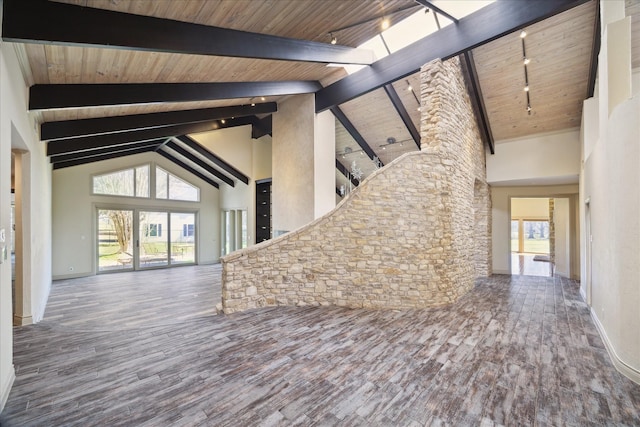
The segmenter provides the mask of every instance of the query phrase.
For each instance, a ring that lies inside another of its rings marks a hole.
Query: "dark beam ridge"
[[[281,37],[172,20],[42,0],[5,0],[2,36],[5,41],[26,43],[55,44],[70,46],[83,46],[174,53],[326,63],[357,64],[370,65],[374,58],[372,51],[325,43]]]
[[[105,84],[39,84],[29,87],[29,110],[56,109],[80,107],[154,103],[201,101],[246,98],[251,98],[263,96],[276,96],[313,93],[322,87],[318,81],[262,81],[260,82],[226,82],[204,83],[147,83]]]
[[[115,151],[110,153],[97,156],[83,157],[79,157],[75,159],[71,159],[66,161],[56,162],[52,165],[54,170],[59,169],[106,160],[138,154],[142,153],[155,151],[155,146],[146,146],[144,147],[139,147],[134,149],[122,151]]]
[[[225,125],[217,121],[194,123],[174,126],[170,126],[110,134],[75,138],[70,138],[61,140],[51,141],[47,144],[48,155],[53,155],[76,151],[83,151],[105,147],[122,145],[154,139],[165,138],[194,133],[206,132],[232,126],[248,125],[252,124],[252,117],[240,117],[233,119],[225,120]]]
[[[415,143],[419,149],[421,148],[420,144],[420,135],[402,101],[399,96],[392,84],[384,85],[384,89],[393,105],[396,110],[400,116]]]
[[[458,24],[448,26],[394,53],[375,62],[371,65],[332,84],[316,92],[316,112],[320,112],[351,100],[416,72],[425,64],[437,58],[446,60],[517,30],[582,4],[591,0],[538,0],[514,1],[502,0],[491,4],[459,20]]]
[[[494,141],[486,108],[474,61],[472,51],[463,53],[461,60],[462,68],[464,72],[471,101],[481,135],[484,144],[488,146],[491,154],[495,154],[495,148]]]
[[[170,141],[162,147],[162,150],[169,149],[174,151],[186,159],[195,164],[210,174],[232,187],[235,187],[235,182],[231,179],[217,170],[210,164],[195,155],[172,141]]]
[[[341,123],[356,142],[369,157],[372,161],[373,159],[379,156],[374,152],[366,141],[347,117],[338,106],[334,106],[330,108],[334,115]],[[383,166],[382,161],[378,158],[381,166]]]
[[[158,140],[153,140],[120,146],[114,147],[108,147],[92,150],[71,152],[66,154],[50,155],[50,163],[58,163],[83,158],[96,157],[112,153],[130,151],[145,147],[153,147],[154,149],[160,145],[165,139],[160,139]]]
[[[144,114],[62,121],[41,123],[41,140],[53,140],[84,136],[90,136],[151,128],[216,120],[248,116],[259,114],[269,114],[277,111],[277,103],[271,102],[252,105],[244,105],[202,109],[174,111]]]
[[[164,157],[175,164],[187,171],[203,180],[216,188],[219,188],[219,184],[209,177],[176,158],[170,154],[158,148],[155,152]]]
[[[249,178],[244,174],[234,167],[207,149],[191,138],[185,135],[181,135],[176,138],[175,139],[215,164],[234,177],[245,184],[249,184]]]

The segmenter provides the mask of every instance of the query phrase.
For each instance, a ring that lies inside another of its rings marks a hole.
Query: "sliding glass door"
[[[165,266],[169,265],[169,229],[168,212],[140,211],[138,216],[139,222],[138,234],[139,264],[139,268],[145,268]]]
[[[98,209],[97,245],[98,261],[98,272],[116,270],[120,271],[125,270],[131,270],[134,268],[133,215],[133,210],[110,209]]]
[[[171,252],[171,256],[170,260],[171,264],[186,264],[195,263],[195,213],[171,213],[170,217],[171,227],[170,233],[171,239],[170,244]]]
[[[97,236],[98,272],[119,271],[165,267],[175,265],[196,264],[196,213],[142,210],[98,209],[97,213],[98,219]]]

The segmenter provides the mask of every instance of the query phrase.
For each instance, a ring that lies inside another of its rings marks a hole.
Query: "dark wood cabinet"
[[[270,239],[272,235],[271,224],[271,189],[272,179],[257,180],[256,182],[256,244]]]

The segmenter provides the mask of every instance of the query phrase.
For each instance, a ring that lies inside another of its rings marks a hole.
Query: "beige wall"
[[[541,197],[542,198],[511,198],[511,219],[549,219],[549,199]]]
[[[55,170],[53,176],[53,278],[86,276],[96,273],[96,207],[166,209],[198,211],[198,247],[197,262],[202,264],[217,262],[220,255],[219,231],[220,227],[219,190],[198,178],[186,172],[163,157],[153,153],[145,153],[90,164]],[[91,176],[147,163],[159,166],[173,174],[199,187],[201,199],[200,203],[108,196],[91,195]]]
[[[28,85],[24,81],[13,44],[0,41],[0,228],[5,230],[6,241],[0,245],[9,245],[10,229],[11,152],[12,148],[20,150],[22,178],[19,183],[21,194],[16,194],[23,204],[20,249],[23,256],[20,264],[22,285],[17,285],[22,300],[18,320],[24,323],[36,322],[42,319],[51,284],[51,168],[45,154],[45,146],[39,140],[33,118],[27,114]],[[8,259],[0,264],[0,411],[6,402],[14,377],[13,355],[11,269],[11,263]]]
[[[579,128],[567,131],[539,134],[510,140],[496,141],[495,151],[494,155],[487,154],[487,181],[492,185],[541,185],[578,183],[578,178],[580,171],[580,133]]]
[[[562,186],[542,186],[538,187],[534,186],[518,187],[491,187],[492,211],[492,236],[493,272],[497,274],[510,274],[510,220],[511,216],[510,211],[510,198],[531,197],[571,196],[573,201],[574,205],[578,203],[578,185],[564,185]],[[571,232],[576,240],[579,235],[578,225],[576,221],[572,221],[575,228]],[[579,259],[578,247],[572,257]]]
[[[248,226],[247,241],[248,245],[255,244],[255,181],[272,177],[272,136],[266,135],[258,139],[251,139],[251,125],[243,126],[218,130],[211,132],[189,135],[195,140],[223,159],[228,163],[249,177],[249,184],[238,181],[231,187],[225,184],[220,185],[220,210],[227,210],[237,209],[242,210],[247,210],[247,218]]]
[[[272,165],[273,170],[272,195],[272,227],[275,233],[292,231],[314,220],[314,179],[315,99],[313,94],[292,96],[283,102],[279,103],[278,110],[273,116]]]

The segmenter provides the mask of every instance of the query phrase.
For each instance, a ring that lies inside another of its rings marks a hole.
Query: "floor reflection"
[[[545,261],[538,261],[533,259],[537,254],[517,253],[511,253],[511,275],[525,275],[534,276],[553,277],[553,263]]]

